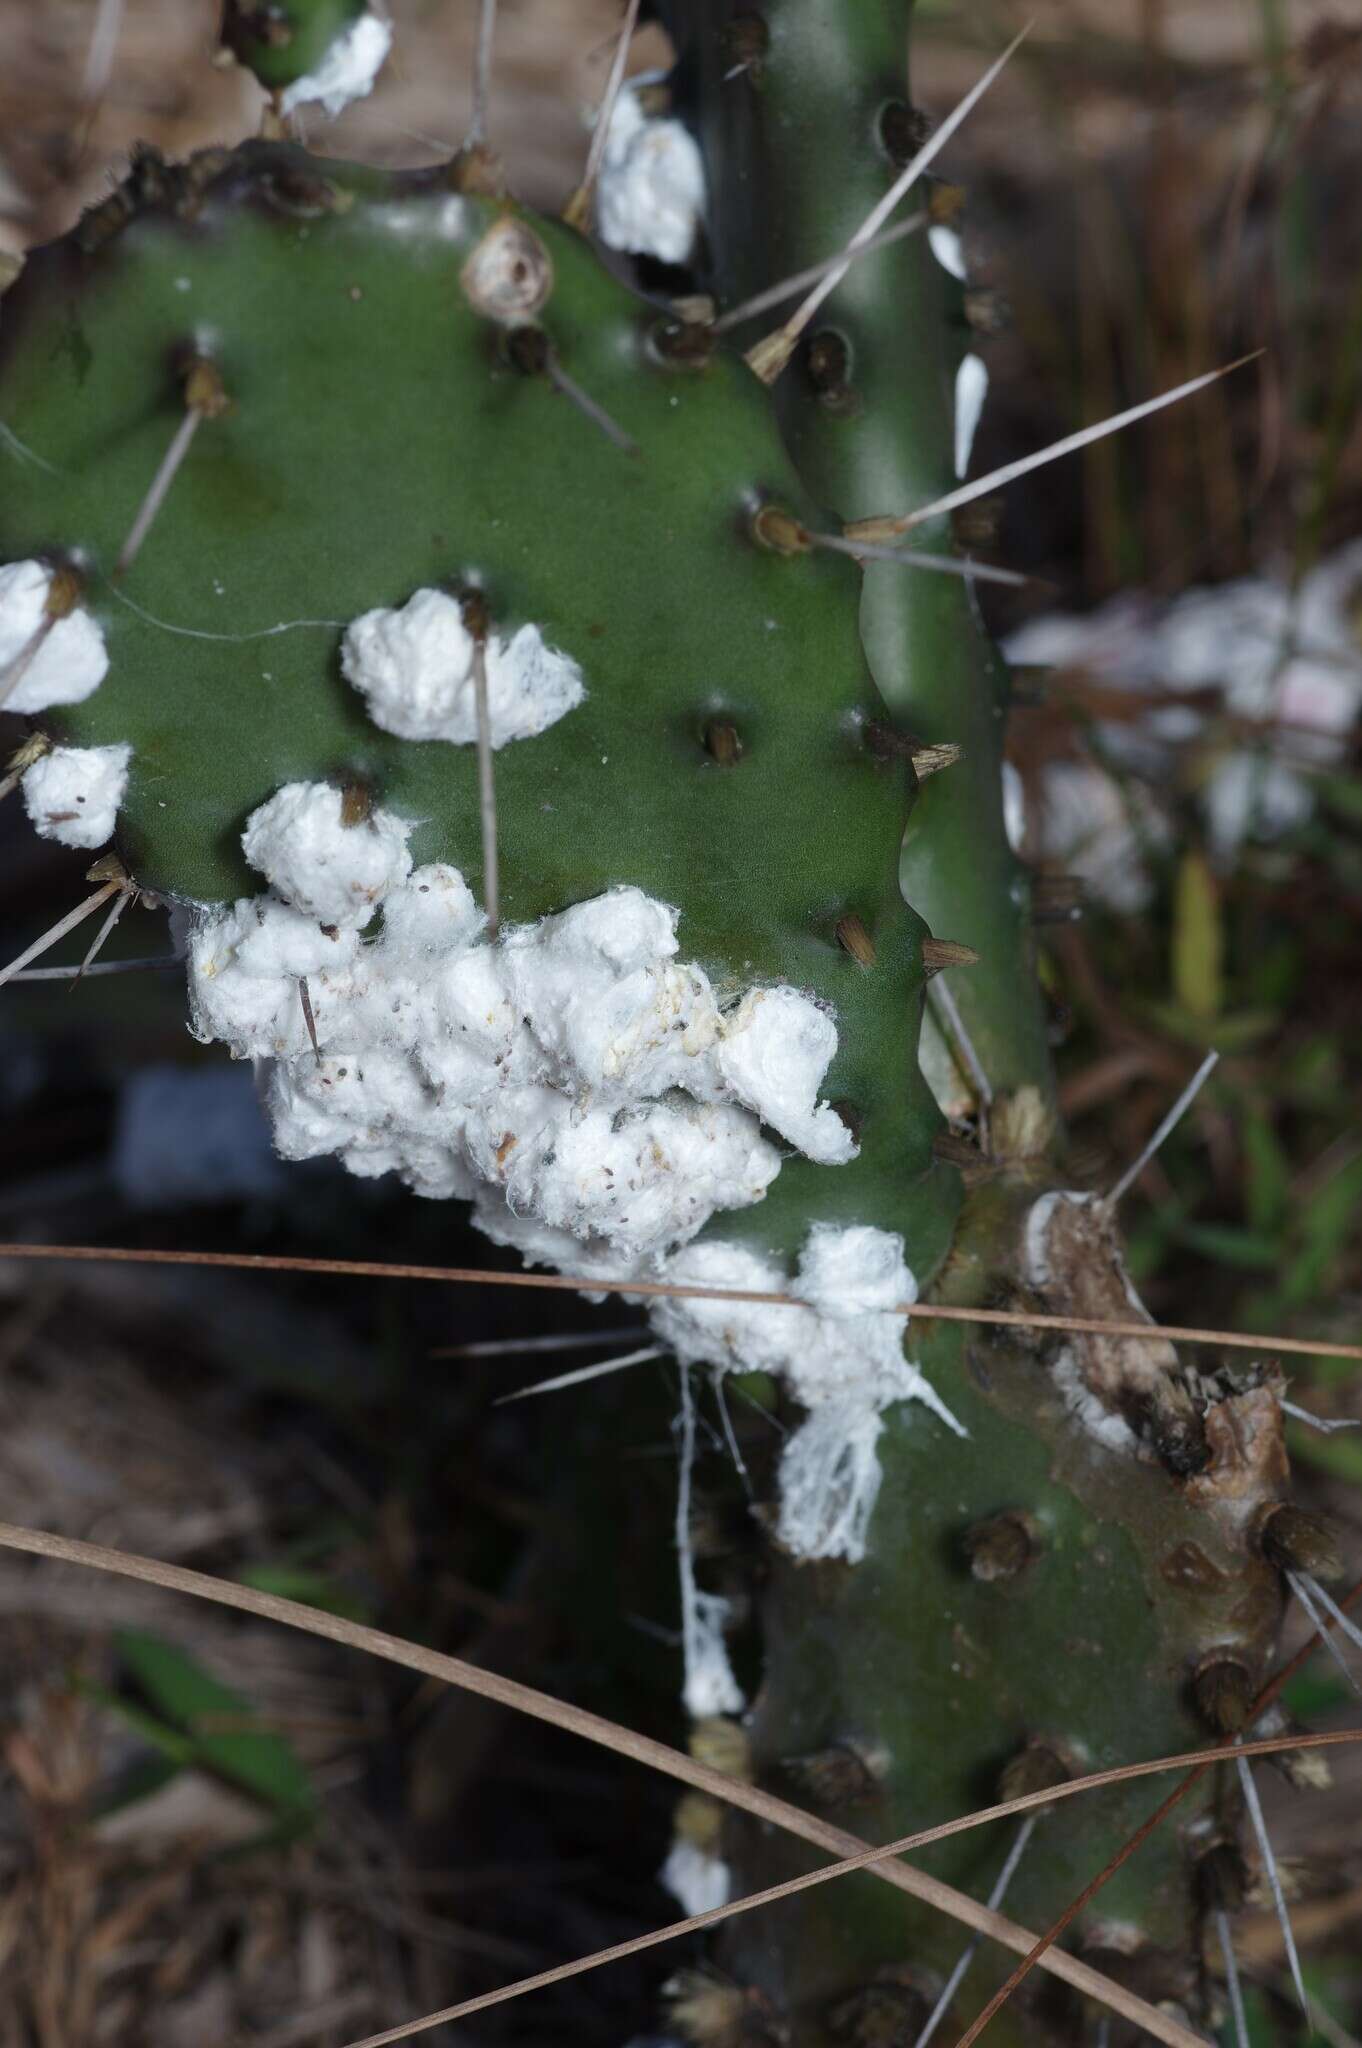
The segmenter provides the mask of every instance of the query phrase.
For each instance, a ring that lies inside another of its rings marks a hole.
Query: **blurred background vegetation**
[[[1355,1339],[1362,1300],[1362,727],[1362,4],[1350,0],[919,0],[912,94],[939,118],[1026,16],[1038,24],[1017,60],[949,148],[992,384],[973,459],[980,472],[1250,349],[1259,360],[1192,404],[1027,479],[970,530],[970,544],[1032,579],[986,604],[1023,665],[1013,736],[1012,821],[1041,877],[1043,976],[1079,1184],[1101,1184],[1133,1156],[1209,1046],[1221,1065],[1124,1207],[1145,1300],[1166,1321]],[[670,1795],[637,1771],[357,1659],[127,1586],[0,1560],[0,2048],[249,2043],[324,2048],[671,1917],[654,1877],[668,1842]],[[628,1337],[628,1311],[512,1294],[14,1263],[0,1268],[0,1499],[5,1517],[150,1552],[363,1616],[677,1739],[674,1594],[666,1566],[675,1472],[668,1371],[498,1409],[496,1397]],[[109,979],[9,986],[0,1000],[1,1237],[496,1262],[454,1215],[403,1195],[272,1162],[248,1077],[188,1040],[179,975],[154,969]],[[212,65],[212,0],[0,0],[0,265],[69,225],[146,140],[173,154],[256,131],[261,98],[245,75]],[[1319,2034],[1293,2017],[1271,1914],[1244,1926],[1255,2041],[1351,2042],[1362,2029],[1362,1761],[1340,1751],[1332,1799],[1265,1780],[1274,1839],[1291,1875]],[[524,196],[553,206],[574,184],[618,12],[612,0],[502,0],[493,130]],[[446,154],[464,130],[476,0],[393,0],[397,56],[375,93],[316,141],[326,150],[412,164]],[[461,2040],[623,2043],[652,2008],[673,1953],[487,2014]],[[0,810],[7,956],[76,900],[83,861],[34,840],[12,801]],[[1302,1490],[1339,1517],[1362,1567],[1362,1433],[1292,1428]],[[700,1468],[697,1514],[712,1558],[753,1541],[717,1423]],[[1323,1418],[1362,1420],[1357,1371],[1301,1360],[1291,1398]],[[1300,1715],[1323,1727],[1353,1711],[1334,1666],[1317,1659],[1292,1694]],[[447,1348],[600,1332],[597,1351],[439,1356]],[[109,957],[165,953],[164,919],[140,910],[122,920]],[[735,1408],[733,1422],[759,1492],[776,1425]],[[635,69],[667,61],[651,27],[637,38]],[[0,448],[0,486],[22,489],[22,468]]]

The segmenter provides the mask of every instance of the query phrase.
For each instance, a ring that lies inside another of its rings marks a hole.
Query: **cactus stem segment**
[[[1309,2009],[1298,1956],[1277,1862],[1271,1845],[1262,1808],[1248,1761],[1242,1755],[1235,1758],[1238,1775],[1277,1915],[1289,1968],[1302,2011],[1308,2015]]]
[[[1205,1057],[1193,1076],[1159,1124],[1137,1157],[1120,1176],[1106,1198],[1108,1206],[1114,1208],[1138,1178],[1183,1117],[1209,1078],[1219,1059],[1219,1053],[1213,1049]]]
[[[836,263],[822,277],[783,325],[747,351],[746,361],[763,383],[774,385],[788,363],[799,337],[819,308],[841,282],[856,254],[861,253],[886,223],[910,188],[915,184],[1000,72],[1029,31],[1028,23],[915,154],[852,237]]]
[[[1083,448],[1205,388],[1262,355],[1260,349],[1074,433],[1030,455],[1003,466],[907,514],[872,517],[854,522],[845,529],[851,537],[873,542],[885,543],[930,519],[939,518],[1056,459]]]
[[[80,904],[53,925],[4,968],[0,970],[0,987],[92,914],[113,895],[126,889],[126,877],[121,874],[117,877],[107,880]]]
[[[982,1936],[976,1934],[965,1947],[950,1973],[932,2010],[913,2044],[913,2048],[926,2048],[951,2005],[982,1944]],[[1036,1828],[1039,1815],[1027,1814],[1020,1824],[1006,1857],[987,1899],[990,1910],[1000,1910],[1017,1868]]]
[[[563,220],[583,234],[588,231],[592,215],[594,194],[604,157],[611,123],[623,84],[628,53],[638,18],[640,0],[627,0],[625,14],[618,38],[606,87],[598,112],[583,178],[563,209]]]
[[[201,421],[221,416],[231,405],[216,366],[203,357],[192,358],[184,378],[186,411],[157,470],[122,545],[113,570],[113,579],[120,579],[132,565],[154,521],[189,450]]]

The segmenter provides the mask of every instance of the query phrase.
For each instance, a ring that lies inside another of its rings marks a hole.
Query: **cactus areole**
[[[587,1282],[639,1277],[795,1295],[788,1308],[676,1298],[651,1310],[659,1339],[687,1367],[772,1374],[789,1411],[760,1584],[765,1677],[746,1716],[723,1649],[724,1602],[691,1584],[687,1701],[731,1726],[734,1764],[881,1841],[1072,1774],[1181,1749],[1233,1726],[1264,1675],[1282,1608],[1278,1565],[1259,1537],[1286,1484],[1277,1381],[1266,1371],[1194,1374],[1162,1340],[969,1338],[904,1317],[917,1295],[1125,1320],[1137,1314],[1108,1206],[1065,1189],[1032,962],[1027,886],[1003,830],[1001,744],[1009,688],[967,583],[808,547],[810,534],[928,501],[952,482],[956,375],[970,345],[960,284],[920,235],[861,260],[802,339],[773,393],[695,317],[628,289],[574,228],[470,191],[459,165],[393,174],[261,140],[169,165],[150,155],[65,238],[32,253],[0,317],[0,401],[11,473],[0,509],[0,646],[13,707],[32,718],[23,793],[38,831],[80,848],[113,842],[133,884],[188,907],[192,1028],[260,1065],[280,1147],[466,1201],[491,1237]],[[698,139],[708,197],[695,281],[721,308],[844,245],[910,150],[905,0],[773,0],[765,16],[714,0],[663,7],[679,55],[668,111]],[[718,1959],[741,1999],[679,1996],[673,2023],[694,2038],[911,2044],[963,1944],[956,1926],[863,1876],[734,1922]],[[1197,1863],[1238,1825],[1232,1788],[1214,1782],[1120,1871],[1070,1937],[1105,1968],[1198,2018]],[[1153,1806],[1150,1780],[1044,1814],[1007,1894],[1013,1917],[1044,1926]],[[275,95],[322,78],[365,9],[232,4],[225,37]],[[668,1871],[688,1904],[748,1890],[801,1866],[783,1838],[690,1803]],[[997,2037],[1097,2041],[1099,2019],[1045,1991],[1010,2008]],[[982,1897],[1009,1841],[995,1828],[942,1843],[923,1862]],[[988,1949],[960,1985],[948,2024],[964,2024],[999,1978]],[[479,732],[494,788],[499,901],[491,923]],[[963,1038],[927,988],[947,976]]]

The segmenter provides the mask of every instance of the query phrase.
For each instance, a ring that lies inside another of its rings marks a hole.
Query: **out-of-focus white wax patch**
[[[945,225],[937,224],[928,227],[928,239],[931,250],[938,263],[953,277],[963,282],[968,278],[962,238],[956,230]]]
[[[279,108],[286,115],[305,105],[320,104],[327,117],[336,118],[350,103],[369,94],[392,44],[392,26],[375,13],[366,11],[332,41],[316,71],[295,81],[283,92]]]
[[[968,470],[975,435],[987,393],[989,380],[987,367],[977,354],[968,351],[962,358],[956,375],[954,409],[954,458],[957,477],[963,478]]]
[[[602,240],[608,247],[674,264],[683,264],[692,253],[707,199],[703,160],[694,137],[680,121],[668,117],[654,118],[644,113],[635,81],[621,90],[612,115],[596,193],[596,225]]]

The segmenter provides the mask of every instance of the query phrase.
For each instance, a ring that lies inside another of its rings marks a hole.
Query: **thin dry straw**
[[[294,1627],[461,1688],[566,1730],[653,1768],[842,1856],[836,1864],[588,1958],[485,1996],[489,2004],[686,1933],[861,1868],[937,1906],[1019,1951],[1031,1940],[1024,1930],[910,1866],[887,1861],[910,1850],[1078,1793],[1173,1769],[1207,1768],[1224,1756],[1223,1745],[1112,1769],[1004,1803],[875,1848],[772,1795],[627,1728],[495,1673],[319,1609],[200,1572],[43,1531],[0,1523],[0,1547],[121,1575]],[[1065,1951],[1053,1951],[1043,1966],[1176,2048],[1203,2048],[1198,2037]],[[1295,1734],[1242,1743],[1244,1757],[1357,1741],[1362,1731],[1342,1730],[1307,1736]],[[432,2025],[469,2010],[462,2007],[419,2023]],[[405,2038],[401,2028],[374,2041]]]
[[[809,1305],[789,1293],[703,1287],[636,1279],[609,1281],[600,1278],[322,1258],[99,1246],[66,1246],[13,1241],[0,1243],[0,1259],[176,1265],[264,1272],[297,1272],[342,1277],[626,1295],[630,1297],[700,1299],[799,1307]],[[1362,1345],[1147,1322],[1128,1322],[917,1302],[885,1311],[916,1320],[1022,1328],[1045,1328],[1074,1333],[1210,1344],[1253,1351],[1277,1351],[1362,1361]]]

